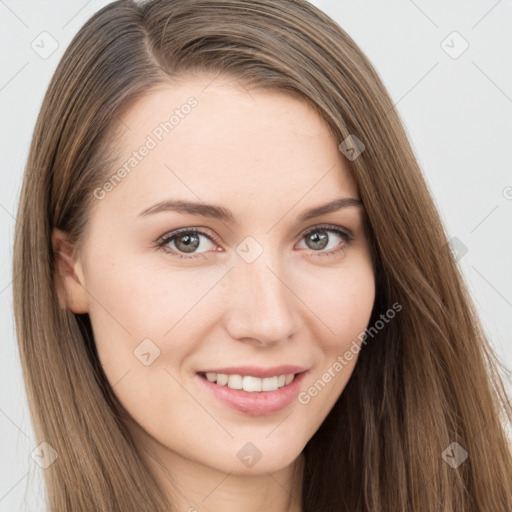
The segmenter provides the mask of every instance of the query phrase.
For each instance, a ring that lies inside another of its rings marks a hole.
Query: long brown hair
[[[19,204],[14,253],[14,293],[16,328],[28,399],[38,442],[47,441],[60,456],[44,471],[50,509],[54,512],[87,511],[165,511],[171,509],[125,426],[125,414],[99,364],[89,318],[58,306],[51,238],[52,228],[61,228],[79,247],[94,200],[93,191],[112,175],[113,122],[142,95],[189,72],[233,76],[242,84],[294,94],[315,108],[340,143],[353,134],[366,145],[359,158],[346,160],[360,190],[374,252],[377,293],[371,324],[396,301],[403,306],[400,314],[363,347],[352,376],[334,407],[306,447],[302,502],[304,511],[442,512],[512,511],[512,459],[505,432],[505,421],[512,421],[512,412],[499,370],[504,369],[485,338],[447,242],[447,238],[398,115],[376,71],[356,44],[332,19],[304,0],[155,0],[144,2],[121,0],[105,6],[82,27],[65,52],[50,83],[34,131]],[[469,456],[457,467],[447,463],[444,454],[456,442]]]

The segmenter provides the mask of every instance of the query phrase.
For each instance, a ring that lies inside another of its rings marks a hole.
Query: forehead
[[[229,204],[241,203],[243,207],[262,205],[262,199],[269,204],[277,202],[290,205],[307,195],[311,196],[310,205],[317,198],[342,194],[357,197],[357,190],[347,165],[338,149],[338,143],[326,124],[310,106],[298,98],[280,91],[245,88],[234,80],[197,76],[162,85],[141,98],[120,116],[116,149],[119,159],[111,170],[114,183],[108,198],[116,198],[128,207],[132,203],[156,201],[171,196]]]

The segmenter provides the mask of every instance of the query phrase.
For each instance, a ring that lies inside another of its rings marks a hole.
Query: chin
[[[292,445],[288,446],[284,445],[278,435],[271,443],[265,436],[268,432],[260,437],[254,436],[251,441],[235,441],[231,444],[234,445],[233,449],[226,452],[221,453],[214,457],[214,461],[213,467],[223,472],[241,475],[263,475],[279,471],[294,463],[301,454],[303,449],[302,445]],[[225,463],[219,465],[219,461],[225,461]]]

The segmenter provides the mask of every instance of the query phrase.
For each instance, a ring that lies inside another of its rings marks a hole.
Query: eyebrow
[[[234,214],[228,209],[218,205],[172,199],[166,199],[142,211],[138,216],[145,216],[166,211],[173,211],[179,213],[183,213],[217,219],[229,223],[234,223]],[[317,206],[307,210],[299,216],[299,221],[304,222],[313,218],[343,209],[349,207],[357,207],[362,206],[362,201],[358,199],[348,197],[346,198],[338,198],[323,205]]]

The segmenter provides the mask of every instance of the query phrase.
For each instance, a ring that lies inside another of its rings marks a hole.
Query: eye
[[[309,230],[302,235],[302,238],[305,239],[311,249],[318,254],[314,254],[314,256],[333,256],[341,251],[353,240],[353,236],[348,232],[338,227],[326,225],[317,226]],[[328,233],[335,233],[336,237],[341,238],[341,242],[334,244],[335,250],[323,251],[331,242],[331,237]]]
[[[193,228],[185,228],[183,229],[169,233],[163,236],[156,242],[156,246],[162,250],[174,256],[185,259],[200,257],[207,258],[202,252],[208,252],[208,248],[204,251],[195,251],[200,246],[202,237],[212,243],[215,237],[208,232]],[[343,250],[353,239],[352,235],[348,232],[338,227],[326,225],[328,226],[317,226],[302,234],[302,239],[305,239],[314,253],[314,257],[319,256],[332,256]],[[336,244],[334,250],[326,251],[323,250],[330,244],[331,240],[329,233],[333,233],[342,240]],[[171,243],[174,247],[170,247]]]
[[[189,228],[185,228],[165,235],[157,242],[157,246],[166,252],[168,252],[174,256],[186,259],[196,257],[194,256],[189,256],[180,252],[198,254],[203,254],[200,252],[194,252],[200,244],[201,238],[202,236],[211,242],[212,236],[201,230]],[[168,247],[171,243],[174,245],[175,249]]]

